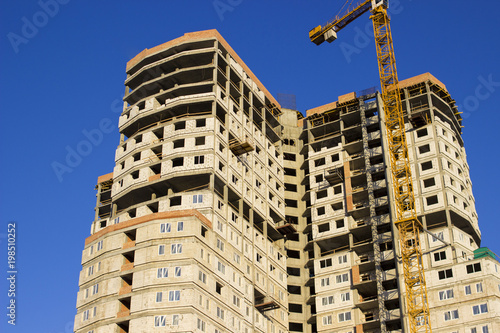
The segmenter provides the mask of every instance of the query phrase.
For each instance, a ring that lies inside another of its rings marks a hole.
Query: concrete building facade
[[[283,109],[216,30],[192,33],[141,52],[128,63],[123,112],[119,119],[120,143],[116,150],[114,172],[98,178],[95,216],[83,252],[75,324],[76,333],[139,332],[352,332],[402,332],[405,328],[404,301],[397,232],[391,212],[392,191],[381,99],[375,89],[340,96],[337,101],[307,111],[306,117],[296,110]],[[406,120],[408,142],[418,214],[428,233],[421,235],[432,324],[434,332],[500,332],[500,277],[495,256],[476,256],[480,235],[461,132],[462,120],[445,86],[428,73],[401,82],[400,86]]]

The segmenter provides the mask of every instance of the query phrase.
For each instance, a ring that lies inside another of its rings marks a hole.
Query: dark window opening
[[[426,179],[423,181],[424,185],[425,188],[433,186],[436,184],[434,178],[428,178],[430,179]]]
[[[323,223],[325,224],[318,225],[318,231],[321,232],[326,232],[330,230],[330,226],[329,223]]]
[[[425,129],[421,129],[417,131],[417,136],[418,138],[428,135],[428,133],[427,128],[423,128]]]
[[[327,197],[328,193],[327,194],[327,190],[324,190],[317,192],[317,199],[321,199]]]
[[[438,203],[438,199],[437,195],[436,195],[426,198],[427,205],[430,205]]]
[[[195,145],[197,146],[206,144],[205,143],[205,137],[203,136],[204,137],[199,137],[195,138]]]
[[[284,168],[284,175],[289,176],[296,176],[296,174],[297,174],[295,169],[288,168]]]
[[[421,163],[422,172],[423,171],[433,168],[432,167],[432,161],[428,161],[428,162]]]
[[[425,153],[430,152],[430,145],[428,144],[421,146],[417,149],[419,149],[419,153],[421,154]]]
[[[179,122],[175,123],[174,128],[177,132],[177,130],[181,130],[186,128],[186,122],[184,121]]]
[[[179,148],[181,148],[185,146],[185,141],[184,139],[181,139],[173,141],[173,147],[174,149]]]
[[[196,122],[196,127],[202,127],[206,126],[206,119],[197,119]]]
[[[172,160],[172,167],[176,167],[183,166],[183,164],[184,158],[182,157],[178,157],[180,158],[176,158]]]

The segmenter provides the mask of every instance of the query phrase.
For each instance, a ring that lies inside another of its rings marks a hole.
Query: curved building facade
[[[127,63],[123,111],[118,120],[120,136],[113,172],[98,178],[95,217],[83,252],[75,324],[75,333],[202,332],[276,333],[295,332],[356,333],[407,332],[406,300],[397,232],[392,211],[393,191],[382,100],[375,88],[339,96],[336,101],[307,111],[306,116],[295,110],[282,108],[216,30],[194,32],[140,53]],[[417,212],[426,230],[420,236],[433,332],[488,333],[500,330],[500,266],[494,254],[479,248],[481,239],[462,133],[462,118],[444,84],[428,73],[399,82]]]
[[[213,30],[189,34],[154,48],[145,50],[128,63],[123,112],[119,119],[120,143],[116,151],[115,167],[112,173],[99,178],[95,219],[83,253],[75,332],[258,332],[285,332],[288,328],[286,258],[283,247],[284,195],[282,158],[280,144],[279,105],[219,34]]]

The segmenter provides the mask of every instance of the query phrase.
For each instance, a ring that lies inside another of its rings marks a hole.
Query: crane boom
[[[392,183],[395,205],[394,209],[395,223],[398,230],[406,297],[405,307],[408,318],[408,325],[410,333],[423,332],[430,333],[431,329],[429,317],[429,310],[419,233],[424,228],[417,217],[415,203],[405,130],[404,116],[402,107],[389,18],[387,11],[387,0],[365,0],[356,5],[354,9],[328,23],[324,27],[320,26],[310,31],[310,38],[317,46],[326,40],[330,42],[336,39],[336,32],[370,9],[374,30],[381,86],[381,96],[383,103],[383,113],[385,117],[385,128],[389,152]]]
[[[323,26],[318,26],[312,29],[309,33],[310,38],[316,45],[320,45],[322,43],[326,40],[332,42],[336,37],[336,33],[360,16],[366,12],[372,7],[371,0],[365,0],[358,4],[351,10],[348,9],[346,13],[337,16]]]

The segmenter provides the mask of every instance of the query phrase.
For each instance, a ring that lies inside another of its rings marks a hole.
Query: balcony
[[[378,298],[376,295],[363,297],[364,296],[359,295],[358,299],[355,303],[355,307],[356,306],[363,311],[364,311],[378,307]]]

